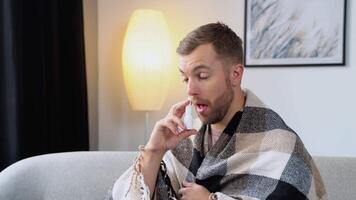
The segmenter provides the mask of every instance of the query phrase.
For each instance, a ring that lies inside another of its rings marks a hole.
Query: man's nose
[[[198,85],[194,80],[190,79],[189,78],[187,85],[187,92],[188,96],[197,96],[199,94]]]

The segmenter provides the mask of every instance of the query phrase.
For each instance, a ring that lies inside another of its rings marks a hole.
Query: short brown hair
[[[211,43],[213,46],[216,53],[224,58],[232,59],[233,63],[243,63],[243,53],[242,42],[241,38],[237,36],[235,32],[225,24],[220,22],[210,23],[199,27],[188,34],[180,43],[176,51],[180,55],[188,55],[196,49],[199,45]]]

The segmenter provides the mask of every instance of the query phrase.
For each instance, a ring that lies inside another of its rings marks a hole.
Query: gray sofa
[[[0,200],[85,200],[97,200],[104,199],[108,190],[113,184],[116,179],[131,165],[137,152],[72,152],[68,153],[49,154],[25,159],[10,166],[0,173]],[[325,183],[330,200],[356,200],[356,158],[328,157],[315,157],[315,160],[320,170]]]

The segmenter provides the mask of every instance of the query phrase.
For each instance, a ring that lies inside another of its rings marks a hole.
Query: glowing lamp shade
[[[148,111],[161,109],[166,97],[169,83],[169,69],[171,62],[171,50],[169,32],[167,24],[162,13],[154,10],[136,10],[132,15],[130,19],[124,40],[122,58],[124,81],[130,104],[133,110],[139,110]]]

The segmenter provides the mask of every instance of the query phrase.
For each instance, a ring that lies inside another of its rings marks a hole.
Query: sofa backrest
[[[0,173],[0,199],[5,200],[9,199],[14,200],[32,199],[41,200],[82,200],[80,199],[91,200],[104,199],[108,191],[113,185],[115,181],[128,167],[132,165],[134,159],[138,153],[136,152],[70,152],[66,153],[49,154],[25,159],[10,166]],[[314,158],[323,178],[330,200],[356,200],[356,158],[324,157],[314,157]]]
[[[330,157],[314,156],[313,158],[320,172],[324,182],[328,196],[328,200],[356,200],[356,157]]]

